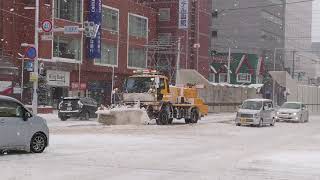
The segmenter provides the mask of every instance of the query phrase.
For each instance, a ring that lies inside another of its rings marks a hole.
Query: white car
[[[247,99],[249,100],[245,100],[239,110],[238,110],[235,122],[237,126],[246,125],[255,125],[260,127],[264,125],[268,125],[273,126],[275,125],[275,113],[272,100],[266,99]]]
[[[13,98],[5,96],[0,96],[0,152],[3,152],[13,150],[21,150],[29,152],[38,153],[42,153],[49,144],[49,130],[46,123],[45,119],[32,114],[24,105],[17,100]]]
[[[277,121],[286,121],[301,122],[301,123],[310,121],[309,120],[309,113],[307,108],[303,103],[299,102],[287,102],[283,104],[277,112],[276,117]]]

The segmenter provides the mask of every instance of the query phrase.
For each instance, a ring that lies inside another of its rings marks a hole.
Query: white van
[[[236,119],[235,122],[237,126],[246,125],[255,125],[260,127],[264,125],[267,125],[274,126],[276,120],[275,119],[275,111],[274,109],[272,100],[266,99],[249,99],[244,101],[237,113]]]

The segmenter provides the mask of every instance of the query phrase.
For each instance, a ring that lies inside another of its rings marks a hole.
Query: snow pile
[[[125,106],[120,106],[118,107],[112,108],[108,108],[104,107],[96,112],[97,115],[98,113],[98,122],[99,122],[105,125],[118,125],[137,124],[145,124],[149,123],[150,119],[149,119],[145,109],[142,109],[135,107],[130,108]]]

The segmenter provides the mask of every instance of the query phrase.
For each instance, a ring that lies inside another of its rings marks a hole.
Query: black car
[[[59,118],[63,121],[65,121],[69,118],[74,117],[82,119],[89,120],[89,118],[93,118],[97,117],[95,113],[96,112],[98,107],[97,103],[94,99],[85,97],[84,98],[74,97],[64,97],[60,103],[59,102],[58,114]]]

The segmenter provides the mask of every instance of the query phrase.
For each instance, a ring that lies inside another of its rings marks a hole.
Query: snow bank
[[[145,110],[146,109],[142,109],[135,107],[130,108],[125,106],[119,106],[121,107],[109,108],[104,108],[102,109],[97,111],[96,114],[98,114],[98,122],[99,122],[105,125],[118,125],[137,124],[147,124],[150,120]]]

